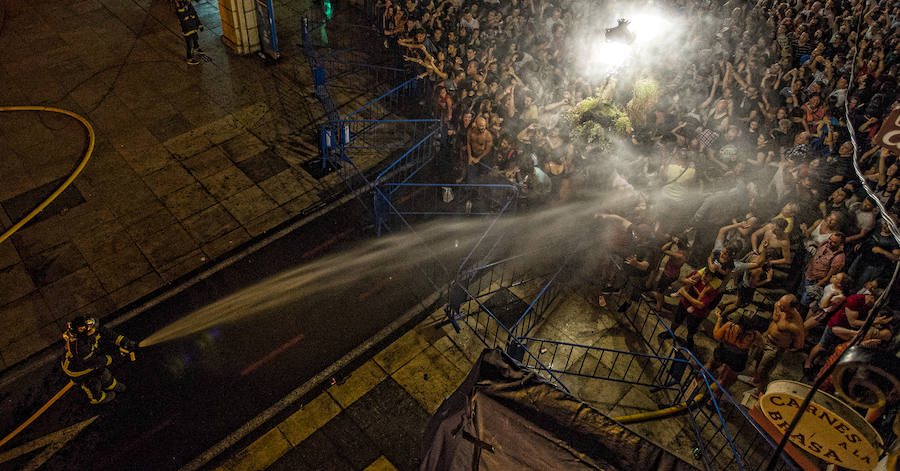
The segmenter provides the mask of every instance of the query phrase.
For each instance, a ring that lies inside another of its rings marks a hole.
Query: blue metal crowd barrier
[[[685,402],[702,458],[710,469],[756,470],[764,466],[775,445],[726,391],[719,392],[715,379],[688,350],[667,348],[657,335],[665,332],[664,339],[675,340],[669,325],[643,298],[631,299],[634,289],[627,289],[616,306],[648,348],[648,353],[622,351],[529,336],[553,307],[562,289],[560,278],[567,264],[561,262],[553,272],[535,275],[525,262],[525,255],[491,261],[503,232],[492,223],[462,262],[454,277],[436,256],[421,268],[438,288],[447,282],[448,313],[454,325],[465,324],[486,347],[501,347],[527,367],[568,391],[560,376],[568,375],[638,385],[665,392],[670,403]],[[344,179],[357,178],[373,187],[375,215],[380,230],[389,216],[400,221],[393,227],[413,228],[410,218],[460,215],[460,205],[450,206],[444,202],[444,187],[460,196],[465,192],[515,191],[504,185],[450,185],[411,183],[411,179],[436,157],[439,121],[430,119],[389,119],[426,96],[423,80],[408,77],[406,69],[367,64],[365,51],[340,49],[325,56],[316,56],[316,45],[333,48],[335,44],[327,39],[329,20],[318,10],[304,19],[304,47],[316,80],[316,93],[330,119],[321,129],[323,165],[336,165]],[[531,284],[541,286],[536,296],[508,328],[485,304],[492,296]],[[381,86],[393,87],[341,119],[327,87],[376,91]],[[371,179],[361,171],[357,157],[372,151],[380,153],[401,152]],[[515,196],[502,205],[471,208],[478,215],[504,215],[514,208]],[[786,456],[778,470],[796,469]],[[703,404],[693,404],[697,391],[705,391]],[[600,368],[603,358],[611,360],[611,367]],[[542,352],[549,353],[549,362],[542,361]]]
[[[345,119],[350,120],[361,120],[382,119],[386,116],[385,112],[396,112],[410,104],[419,100],[424,96],[424,88],[423,81],[418,78],[414,77],[407,79],[386,92],[350,113],[349,113]],[[413,112],[421,111],[421,107],[420,109]]]
[[[336,143],[344,150],[379,149],[410,149],[433,137],[438,128],[439,120],[431,119],[345,119],[327,123],[328,127],[340,133],[340,140]]]
[[[557,299],[561,292],[561,284],[557,279],[567,266],[564,261],[559,267],[528,306],[522,315],[510,329],[517,337],[522,338],[527,337],[551,309],[552,305]]]
[[[518,195],[516,187],[510,185],[442,184],[408,183],[385,183],[377,186],[375,191],[376,221],[379,234],[383,231],[398,227],[412,227],[415,223],[432,219],[436,217],[492,217],[498,220],[500,216],[514,213]],[[447,201],[448,195],[452,195],[453,200]],[[403,175],[402,171],[394,174]]]
[[[683,348],[673,348],[674,342],[666,345],[663,339],[675,339],[670,326],[647,301],[639,297],[631,299],[629,294],[637,290],[626,289],[610,308],[623,316],[647,347],[648,352],[631,352],[528,336],[551,309],[560,289],[558,276],[565,271],[565,263],[551,276],[532,277],[526,264],[514,265],[519,255],[472,271],[454,299],[451,295],[449,311],[455,322],[466,324],[486,346],[505,348],[508,353],[526,366],[545,376],[553,375],[554,381],[569,390],[564,384],[566,375],[644,386],[665,394],[667,404],[686,404],[690,423],[696,438],[700,457],[710,469],[760,470],[764,468],[777,445],[747,414],[743,407],[718,385],[714,377],[691,352]],[[542,288],[512,327],[508,328],[485,306],[491,296],[509,287],[522,286],[531,282],[542,282]],[[785,454],[776,469],[781,471],[798,469]],[[698,396],[703,398],[700,403],[693,403]],[[607,365],[599,362],[607,358]]]
[[[682,389],[687,400],[689,414],[705,460],[714,469],[764,470],[777,445],[731,396],[702,365],[692,352],[683,347],[676,350],[680,356],[687,358],[690,366],[686,378],[693,378],[709,399],[704,399],[703,404],[692,405],[696,389],[687,389],[692,385],[682,382]],[[774,469],[778,471],[796,471],[800,468],[784,453]]]
[[[318,59],[324,69],[326,78],[331,88],[358,91],[389,90],[400,85],[409,78],[410,72],[403,68],[363,63],[363,58],[355,57],[363,54],[361,50],[343,50]],[[354,57],[344,57],[349,55]]]
[[[570,392],[557,375],[515,337],[509,331],[479,299],[468,292],[465,288],[461,288],[464,295],[479,307],[472,309],[470,314],[460,317],[461,322],[465,325],[474,333],[476,338],[487,348],[501,348],[508,352],[521,352],[527,360],[519,359],[521,363],[536,371],[552,383],[557,385],[567,392]]]
[[[687,359],[690,365],[688,377],[701,378],[703,387],[708,388],[715,383],[717,391],[707,390],[707,397],[712,397],[708,406],[689,408],[691,421],[696,430],[701,450],[708,461],[718,469],[730,469],[753,470],[764,469],[777,445],[746,412],[743,408],[729,393],[719,386],[714,377],[690,351],[684,348],[678,348],[669,355]],[[668,323],[650,303],[638,296],[630,296],[640,290],[630,285],[616,301],[622,316],[629,322],[650,352],[657,355],[667,354],[667,345],[675,345],[675,335]],[[783,455],[776,469],[780,471],[799,469],[787,455]],[[682,388],[688,387],[682,380]],[[693,400],[692,394],[686,400]]]
[[[570,375],[649,387],[659,390],[670,390],[677,392],[679,383],[664,380],[669,372],[687,366],[687,360],[670,357],[639,353],[600,347],[582,345],[561,341],[540,338],[524,337],[518,340],[530,350],[539,352],[541,358],[550,357],[544,364],[548,370],[560,376]],[[525,367],[532,368],[527,359],[522,361]]]

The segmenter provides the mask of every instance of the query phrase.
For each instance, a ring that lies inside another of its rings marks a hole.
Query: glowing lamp
[[[628,29],[629,21],[624,19],[619,19],[617,26],[605,29],[605,37],[607,42],[618,42],[626,44],[630,44],[634,42],[636,36]]]

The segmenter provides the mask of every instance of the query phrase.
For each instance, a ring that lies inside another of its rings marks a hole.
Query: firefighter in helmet
[[[137,346],[135,342],[105,327],[101,327],[95,318],[80,316],[69,322],[63,336],[67,350],[62,361],[62,369],[67,376],[84,390],[91,404],[100,404],[114,400],[116,392],[124,392],[125,386],[114,378],[108,368],[116,358],[127,358],[132,361],[136,360],[134,352]]]

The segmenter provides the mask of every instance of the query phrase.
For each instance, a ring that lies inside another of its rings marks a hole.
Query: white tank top
[[[823,223],[819,223],[816,228],[812,231],[806,240],[806,246],[808,250],[814,253],[822,243],[826,241],[834,232],[824,233],[821,230]]]

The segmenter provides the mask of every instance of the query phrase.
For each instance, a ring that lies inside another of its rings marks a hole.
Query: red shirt
[[[698,308],[682,297],[681,302],[684,307],[689,309],[690,315],[700,318],[706,318],[711,308],[711,304],[719,294],[719,290],[711,287],[703,296],[698,299],[703,304],[703,308]],[[705,289],[705,286],[702,280],[687,289],[693,298],[698,298],[700,293]]]
[[[847,308],[860,313],[860,317],[865,317],[870,306],[866,303],[865,294],[853,294],[848,296],[839,310],[828,320],[827,325],[829,328],[838,327],[851,328],[846,315],[845,309]]]
[[[663,275],[669,278],[677,278],[680,273],[681,268],[685,262],[683,258],[677,259],[670,256],[664,268]],[[684,251],[678,250],[683,256]]]

